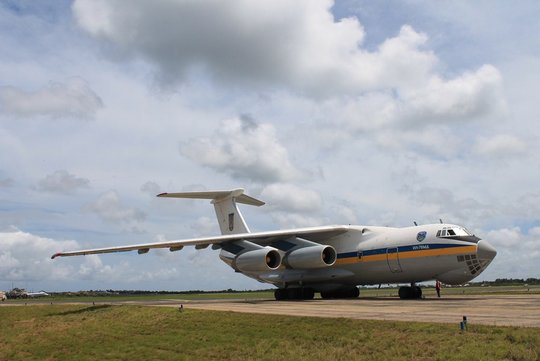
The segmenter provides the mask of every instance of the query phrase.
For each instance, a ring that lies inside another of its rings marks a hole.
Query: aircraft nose
[[[488,260],[490,261],[494,259],[497,254],[497,252],[494,247],[490,245],[487,241],[483,240],[480,240],[477,245],[477,255],[480,260]]]

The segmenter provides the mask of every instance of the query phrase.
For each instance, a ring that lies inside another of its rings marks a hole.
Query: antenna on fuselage
[[[418,226],[417,222],[415,221],[413,221],[414,225],[417,226]]]
[[[439,219],[440,223],[443,224],[443,223],[442,219]]]

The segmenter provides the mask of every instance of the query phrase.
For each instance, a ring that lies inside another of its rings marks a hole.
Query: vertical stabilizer
[[[238,203],[260,206],[266,204],[261,201],[244,194],[244,189],[234,189],[236,190],[224,191],[185,192],[179,193],[163,193],[158,195],[158,197],[181,198],[204,199],[210,199],[214,207],[222,235],[232,234],[249,233],[249,229],[242,215],[237,206]]]

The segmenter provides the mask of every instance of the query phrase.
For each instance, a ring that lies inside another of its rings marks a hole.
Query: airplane
[[[40,291],[38,292],[27,292],[23,295],[26,297],[32,298],[39,297],[45,297],[50,295],[46,292],[44,291]]]
[[[218,236],[110,247],[56,253],[50,258],[129,251],[137,250],[138,254],[144,254],[155,248],[167,248],[172,252],[182,250],[186,245],[201,249],[212,245],[212,249],[220,251],[219,257],[234,270],[261,282],[271,284],[277,287],[274,294],[276,300],[312,300],[317,291],[323,299],[340,298],[355,298],[359,296],[358,285],[397,284],[411,284],[399,288],[398,296],[402,299],[417,299],[422,297],[422,290],[416,283],[435,280],[452,285],[463,284],[473,279],[483,272],[498,253],[488,242],[477,237],[462,226],[442,223],[410,226],[401,228],[376,226],[336,225],[261,232],[250,232],[237,203],[261,207],[265,203],[244,193],[243,188],[233,190],[168,193],[160,193],[157,197],[172,198],[210,199],[213,204],[222,235]]]

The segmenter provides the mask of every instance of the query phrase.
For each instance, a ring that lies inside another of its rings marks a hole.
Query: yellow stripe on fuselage
[[[382,254],[363,256],[360,259],[356,256],[349,257],[336,260],[336,264],[340,265],[364,262],[386,261],[389,260],[419,258],[452,255],[476,253],[477,248],[475,244],[470,246],[454,247],[439,249],[428,249],[405,251],[397,253]]]

